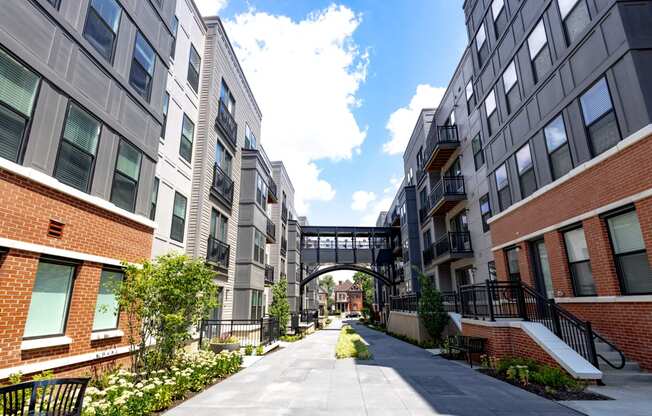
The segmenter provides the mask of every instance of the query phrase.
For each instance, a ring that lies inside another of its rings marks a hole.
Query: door
[[[532,252],[534,265],[534,269],[536,274],[536,287],[539,292],[540,293],[550,299],[554,298],[554,289],[552,281],[547,250],[543,239],[531,243],[533,248]]]

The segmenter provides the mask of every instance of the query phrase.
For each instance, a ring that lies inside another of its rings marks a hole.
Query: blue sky
[[[403,177],[401,143],[407,142],[419,107],[436,105],[455,68],[467,41],[461,0],[351,0],[339,2],[316,0],[279,0],[257,1],[222,0],[220,14],[227,23],[227,29],[263,112],[263,128],[261,141],[273,159],[282,158],[287,164],[298,195],[297,210],[308,215],[311,225],[352,225],[368,223],[376,216],[380,207],[387,209],[395,188],[389,181],[396,182]],[[306,61],[304,73],[314,73],[314,78],[298,83],[296,92],[289,91],[294,86],[285,84],[288,94],[280,93],[273,85],[281,80],[285,72],[301,65]],[[317,46],[314,52],[300,40],[303,36],[333,37],[324,44],[337,43],[337,48]],[[266,44],[266,34],[283,31],[287,43],[296,42],[296,48],[274,46],[273,40]],[[288,112],[312,119],[291,131],[291,139],[284,138],[293,119]],[[339,79],[352,85],[340,92]],[[284,118],[283,126],[265,117]],[[317,140],[332,144],[333,149],[316,144]],[[334,112],[319,105],[333,102]],[[396,112],[392,128],[387,128],[391,115]],[[303,150],[294,155],[289,149],[297,146]],[[311,92],[310,85],[328,84]],[[343,56],[351,59],[350,64],[341,64]],[[385,144],[393,139],[393,151]],[[355,102],[345,105],[346,96]],[[316,108],[317,115],[305,108]],[[309,24],[311,32],[303,31]],[[423,86],[417,95],[417,85]],[[324,73],[319,72],[323,62]],[[316,59],[317,65],[308,64]],[[279,106],[287,113],[280,113]],[[357,191],[357,203],[353,198]]]

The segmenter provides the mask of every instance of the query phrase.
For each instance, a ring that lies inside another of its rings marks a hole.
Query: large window
[[[231,175],[232,165],[232,156],[219,141],[216,145],[216,154],[215,159],[217,164],[223,172],[229,176]]]
[[[483,22],[480,27],[476,35],[475,42],[478,55],[479,64],[480,68],[486,60],[489,54],[488,45],[486,41],[486,30]]]
[[[498,114],[497,110],[494,90],[491,91],[485,100],[485,108],[487,116],[487,121],[489,133],[490,136],[498,130],[499,124]]]
[[[194,131],[195,127],[194,124],[186,114],[184,114],[181,133],[179,155],[190,164],[192,161],[193,141],[194,135]]]
[[[150,210],[149,217],[151,221],[155,220],[156,214],[158,196],[160,181],[158,177],[155,177],[152,192],[150,204]]]
[[[170,58],[174,60],[176,51],[176,47],[178,30],[178,23],[179,25],[178,16],[174,15],[171,22],[172,38],[173,36],[170,52]]]
[[[590,21],[590,17],[587,5],[585,0],[557,0],[563,24],[567,43],[570,44],[576,40]]]
[[[175,192],[171,225],[170,238],[178,242],[183,242],[184,238],[185,226],[187,203],[187,198],[177,192]]]
[[[163,100],[163,121],[161,129],[160,138],[164,140],[165,138],[167,122],[168,115],[169,109],[169,101],[170,97],[168,92],[167,91],[164,93]]]
[[[592,155],[597,156],[617,144],[620,139],[620,134],[607,83],[604,77],[598,81],[587,91],[582,95],[580,99],[586,131],[589,138]]]
[[[63,335],[65,330],[75,271],[75,266],[41,259],[39,263],[32,292],[31,300],[23,337],[28,338]]]
[[[564,238],[571,276],[574,291],[576,296],[591,296],[596,294],[596,289],[592,273],[589,254],[584,232],[583,228],[577,228],[564,233]]]
[[[490,195],[486,194],[479,199],[479,200],[482,224],[483,231],[486,232],[490,229],[488,221],[492,214],[491,209],[489,196]]]
[[[114,54],[122,10],[118,3],[114,0],[91,0],[83,32],[84,37],[97,51],[101,55],[110,62],[112,62]]]
[[[263,312],[263,291],[257,290],[252,290],[251,311],[251,319],[258,319],[262,318]]]
[[[507,107],[507,112],[508,114],[516,108],[518,104],[520,99],[520,95],[519,90],[517,86],[518,82],[518,78],[516,68],[515,61],[512,61],[507,67],[503,74],[502,79],[506,97]]]
[[[509,278],[510,281],[519,281],[521,280],[519,259],[518,258],[519,249],[515,247],[505,251],[507,262],[507,266]]]
[[[116,329],[118,326],[119,310],[119,306],[117,301],[116,292],[123,280],[124,275],[121,271],[103,270],[100,279],[100,285],[97,298],[95,312],[93,327],[93,331],[98,331]]]
[[[101,129],[101,123],[91,115],[72,102],[68,108],[64,129],[54,170],[54,176],[60,181],[81,191],[88,192],[90,188]]]
[[[260,174],[256,174],[256,201],[265,212],[267,208],[267,201],[268,189],[267,185]]]
[[[225,104],[227,109],[231,115],[235,116],[235,107],[236,103],[235,99],[228,86],[223,79],[222,81],[220,95],[220,100]]]
[[[496,187],[497,189],[499,201],[499,206],[500,210],[504,210],[512,204],[511,194],[508,177],[507,173],[506,164],[502,164],[495,172]]]
[[[540,20],[529,36],[527,40],[533,71],[535,83],[539,81],[544,74],[548,71],[551,65],[551,58],[544,24],[543,20]]]
[[[247,149],[256,149],[257,147],[257,140],[251,129],[247,123],[245,123],[245,146],[243,146]]]
[[[0,156],[13,162],[20,162],[22,155],[26,133],[32,114],[40,81],[38,76],[0,49]]]
[[[652,293],[652,275],[644,242],[638,218],[636,211],[633,210],[607,218],[607,221],[618,272],[621,283],[621,288],[625,294],[647,294]]]
[[[129,80],[130,84],[145,100],[150,101],[152,81],[154,75],[155,63],[155,54],[153,49],[141,33],[137,31],[135,42]]]
[[[265,237],[262,232],[256,229],[254,232],[254,250],[253,257],[254,261],[260,263],[264,263],[265,259],[265,241],[266,243]]]
[[[199,82],[199,77],[201,65],[201,58],[195,48],[191,45],[188,70],[187,79],[189,83],[195,92],[198,92]]]
[[[227,242],[228,234],[228,218],[216,210],[212,208],[211,215],[211,227],[209,231],[210,236],[219,240],[223,242]]]
[[[120,142],[114,175],[111,196],[111,202],[123,209],[133,212],[135,208],[142,154],[137,148],[122,139]]]
[[[504,31],[506,27],[508,22],[507,15],[504,5],[504,0],[493,0],[491,5],[493,21],[494,21],[494,26],[496,33],[496,37],[499,38]]]
[[[465,92],[467,103],[468,114],[470,114],[474,108],[476,104],[476,100],[472,80],[468,80],[470,81],[466,84]]]
[[[473,151],[474,163],[476,171],[485,164],[485,157],[484,152],[482,146],[481,137],[478,133],[472,140],[472,147]]]
[[[564,120],[562,115],[560,115],[544,128],[544,132],[545,140],[553,178],[554,181],[564,175],[573,168],[573,164],[567,139]]]
[[[521,194],[521,198],[525,198],[532,194],[537,189],[537,185],[530,147],[528,143],[516,152],[516,157]]]

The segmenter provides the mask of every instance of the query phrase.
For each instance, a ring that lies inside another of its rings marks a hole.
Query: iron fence
[[[409,312],[416,313],[418,308],[418,297],[416,293],[411,293],[403,295],[395,296],[390,297],[390,308],[392,311]]]
[[[232,146],[237,147],[237,124],[234,117],[230,112],[227,105],[224,101],[220,99],[218,109],[218,114],[216,120],[216,125],[224,131],[227,138]]]
[[[202,320],[200,327],[199,340],[200,347],[207,347],[211,342],[232,337],[238,338],[241,346],[251,346],[268,345],[279,339],[280,335],[280,328],[278,319],[271,317],[264,317],[264,318],[253,320]]]
[[[444,309],[448,312],[453,312],[460,313],[460,307],[459,296],[457,292],[453,291],[444,291],[446,292],[441,292],[441,296],[443,305],[444,305]]]

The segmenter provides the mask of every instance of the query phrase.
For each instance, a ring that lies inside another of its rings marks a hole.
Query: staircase
[[[620,361],[620,353],[608,344],[596,338],[595,343],[595,348],[599,359],[600,369],[603,373],[602,381],[606,386],[647,383],[652,383],[652,373],[642,371],[638,363],[634,361],[626,360],[623,369],[616,369],[607,364],[606,360],[613,363]]]

